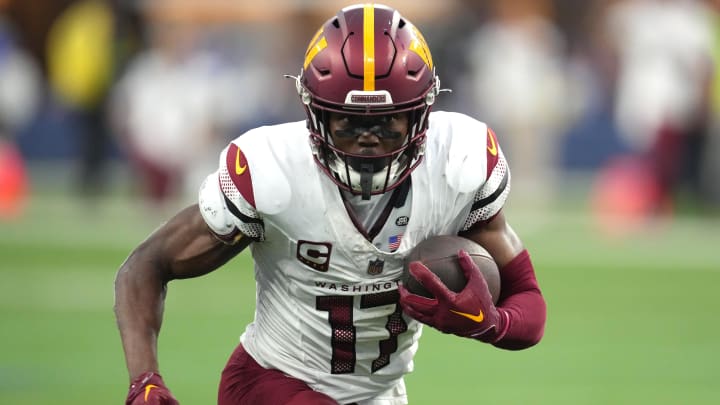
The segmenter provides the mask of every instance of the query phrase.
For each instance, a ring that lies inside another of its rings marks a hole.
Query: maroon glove
[[[431,299],[410,293],[403,285],[399,286],[400,304],[404,312],[421,322],[433,327],[444,333],[450,333],[460,336],[474,338],[489,343],[493,343],[501,339],[506,329],[507,321],[506,315],[501,314],[494,305],[485,279],[467,252],[460,250],[458,254],[459,263],[467,280],[467,284],[460,293],[456,293],[448,289],[438,277],[419,261],[411,262],[409,266],[410,274],[416,279],[430,292],[437,298]]]
[[[179,405],[179,403],[174,397],[164,383],[160,375],[152,372],[146,372],[132,381],[125,405]]]

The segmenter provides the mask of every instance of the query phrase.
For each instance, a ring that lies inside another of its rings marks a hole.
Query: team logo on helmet
[[[367,105],[367,104],[378,105],[392,104],[392,97],[389,92],[383,90],[379,91],[350,91],[347,96],[345,102],[346,104],[350,104]]]
[[[321,27],[316,33],[310,43],[305,54],[305,59],[303,67],[304,69],[308,69],[307,68],[317,54],[327,47],[327,41],[325,37],[321,36],[323,32],[323,27]]]
[[[428,68],[433,69],[433,64],[432,57],[427,43],[422,35],[418,29],[414,26],[412,26],[412,31],[416,37],[410,43],[409,49],[417,54],[424,61]]]

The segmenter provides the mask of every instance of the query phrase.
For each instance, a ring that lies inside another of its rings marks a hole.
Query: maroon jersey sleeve
[[[488,127],[486,136],[487,140],[485,153],[487,164],[487,172],[485,181],[475,194],[475,198],[470,212],[462,229],[465,231],[480,223],[484,223],[492,219],[503,207],[510,191],[510,171],[504,156],[501,150],[496,136],[493,130]]]
[[[221,154],[219,167],[218,171],[210,175],[201,186],[199,197],[199,203],[202,214],[211,229],[221,241],[228,243],[235,243],[242,235],[257,241],[264,240],[264,223],[255,206],[255,198],[253,188],[253,179],[250,167],[244,153],[238,145],[231,143]]]

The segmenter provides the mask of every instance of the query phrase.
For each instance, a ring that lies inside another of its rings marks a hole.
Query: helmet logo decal
[[[360,91],[352,90],[346,95],[345,104],[369,105],[373,104],[382,105],[388,105],[393,103],[392,97],[389,92],[385,90],[373,91]]]
[[[367,4],[364,6],[363,21],[363,26],[364,66],[364,91],[375,91],[375,34],[374,4]]]
[[[305,54],[304,69],[306,69],[311,62],[318,53],[327,47],[327,41],[325,37],[320,35],[324,32],[322,26],[316,33],[312,39]]]
[[[422,35],[418,29],[414,26],[412,26],[412,30],[414,37],[412,41],[409,46],[409,49],[417,54],[424,61],[427,66],[431,69],[433,68],[433,63],[431,54],[427,43]]]

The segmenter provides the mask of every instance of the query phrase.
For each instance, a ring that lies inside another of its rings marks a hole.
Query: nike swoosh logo
[[[457,311],[453,310],[449,310],[452,312],[459,315],[467,318],[477,323],[481,323],[484,319],[484,315],[482,311],[483,310],[479,310],[478,314],[476,315],[471,314]]]
[[[497,156],[498,151],[497,149],[497,145],[495,141],[495,137],[493,131],[490,129],[488,129],[488,136],[490,143],[490,144],[487,148],[488,152],[493,156]]]
[[[145,387],[145,397],[144,395],[145,402],[147,402],[150,391],[154,388],[158,388],[158,386],[151,384],[150,384]]]
[[[235,166],[235,170],[237,175],[241,175],[245,172],[247,168],[247,164],[243,166],[240,166],[240,158],[241,152],[240,148],[238,148],[236,154]]]

